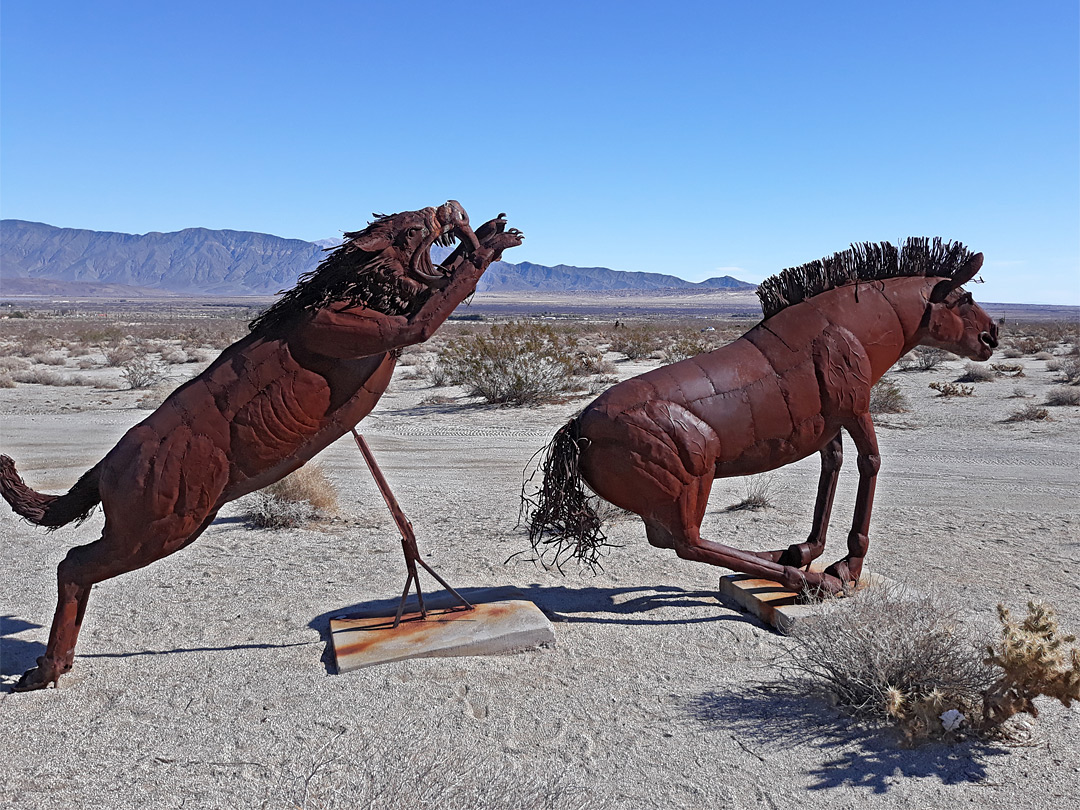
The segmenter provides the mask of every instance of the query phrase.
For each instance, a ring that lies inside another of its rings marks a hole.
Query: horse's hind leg
[[[712,482],[710,478],[702,478],[685,487],[678,499],[672,504],[643,517],[650,543],[656,546],[673,548],[680,558],[703,562],[778,582],[793,590],[800,591],[807,587],[839,592],[843,584],[833,576],[811,572],[804,572],[795,567],[765,559],[762,555],[701,538],[700,527]]]
[[[45,688],[71,669],[75,649],[92,585],[142,567],[189,544],[197,538],[216,516],[216,512],[208,515],[194,532],[182,531],[155,535],[153,526],[147,533],[153,540],[140,542],[111,524],[108,519],[101,539],[89,544],[72,548],[57,568],[58,601],[45,654],[37,659],[37,666],[27,671],[13,688],[15,692]]]

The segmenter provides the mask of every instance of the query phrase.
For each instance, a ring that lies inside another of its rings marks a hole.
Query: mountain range
[[[170,233],[153,232],[139,235],[65,228],[15,219],[0,220],[0,281],[7,294],[31,294],[62,282],[72,285],[68,294],[157,293],[191,295],[270,295],[293,286],[298,276],[316,267],[325,251],[339,240],[306,241],[253,232],[192,228]],[[527,262],[517,263],[493,263],[478,284],[478,291],[581,291],[676,290],[680,291],[753,290],[756,286],[725,275],[696,283],[666,274],[614,270],[602,267],[581,268],[562,264],[551,267]],[[432,253],[438,262],[449,249],[436,247]]]

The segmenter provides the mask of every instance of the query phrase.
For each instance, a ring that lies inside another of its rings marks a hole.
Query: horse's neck
[[[870,359],[875,381],[904,354],[920,342],[924,334],[923,318],[927,305],[927,296],[935,281],[920,277],[901,277],[846,285],[820,294],[798,306],[809,305],[815,310],[815,316],[821,318],[822,331],[830,326],[843,328],[855,336],[862,345]]]

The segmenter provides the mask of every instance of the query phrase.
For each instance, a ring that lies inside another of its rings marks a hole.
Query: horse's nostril
[[[998,346],[998,342],[992,334],[988,332],[982,332],[980,335],[980,341],[987,346],[992,349],[996,348]]]

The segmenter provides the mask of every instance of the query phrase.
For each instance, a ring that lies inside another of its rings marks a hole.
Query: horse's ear
[[[374,228],[365,233],[363,231],[350,240],[352,245],[361,250],[372,253],[378,253],[390,247],[392,243],[391,235],[388,229]]]
[[[931,293],[930,299],[931,303],[941,303],[954,290],[971,280],[979,271],[983,265],[984,255],[980,252],[972,256],[965,265],[950,278],[942,281],[936,285]]]

